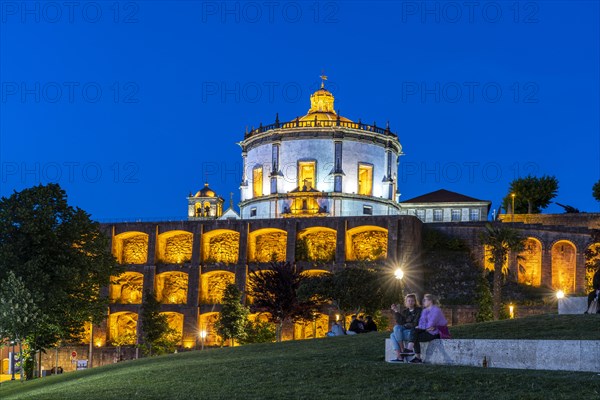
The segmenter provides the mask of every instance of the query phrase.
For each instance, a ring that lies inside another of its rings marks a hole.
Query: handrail
[[[377,127],[375,123],[372,125],[362,123],[359,119],[359,122],[343,121],[338,117],[336,120],[318,120],[315,116],[315,120],[310,120],[300,121],[299,118],[289,122],[281,123],[277,119],[275,123],[263,126],[262,123],[257,128],[245,133],[245,138],[248,138],[254,135],[276,129],[303,128],[307,128],[338,127],[342,127],[361,130],[386,135],[396,135],[389,129],[389,122],[385,128]]]

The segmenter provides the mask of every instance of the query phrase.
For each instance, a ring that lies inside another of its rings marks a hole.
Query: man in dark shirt
[[[367,316],[366,318],[365,329],[364,327],[365,332],[373,332],[377,331],[377,326],[375,322],[373,320],[372,316]]]
[[[352,315],[352,318],[350,326],[347,332],[354,332],[352,333],[348,333],[351,334],[355,334],[364,333],[364,325],[362,321],[358,319],[357,320],[357,315]]]

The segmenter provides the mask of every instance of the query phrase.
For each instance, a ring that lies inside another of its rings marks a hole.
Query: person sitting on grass
[[[332,335],[330,336],[341,336],[345,335],[345,332],[337,320],[332,327],[331,332]]]
[[[439,327],[447,327],[447,321],[439,307],[438,299],[433,294],[425,294],[423,300],[423,310],[420,317],[418,325],[416,326],[413,340],[408,344],[408,348],[403,354],[407,356],[416,355],[410,363],[422,363],[420,343],[427,342],[440,338],[440,332]]]
[[[352,315],[351,323],[347,331],[347,334],[350,335],[362,333],[364,333],[364,325],[362,321],[357,318],[357,315]]]
[[[593,276],[592,281],[592,285],[593,291],[589,293],[588,298],[586,314],[590,312],[590,306],[595,299],[598,304],[600,301],[600,269],[598,269]],[[600,313],[600,307],[598,307],[595,313]]]
[[[401,362],[405,360],[402,354],[404,351],[404,341],[413,341],[414,330],[418,323],[422,310],[422,309],[418,304],[416,295],[413,293],[405,295],[405,308],[403,310],[396,304],[392,304],[391,308],[394,313],[396,323],[390,336],[391,342],[394,349],[396,351],[397,357],[393,362]]]
[[[373,316],[368,316],[367,315],[365,324],[364,329],[365,332],[376,332],[377,330],[377,326],[372,317]]]

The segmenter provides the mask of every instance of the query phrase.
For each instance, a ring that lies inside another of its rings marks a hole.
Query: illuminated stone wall
[[[576,249],[573,244],[567,241],[558,241],[552,248],[552,284],[553,288],[563,290],[566,294],[573,293],[575,289],[575,275]]]
[[[588,248],[586,255],[586,271],[585,280],[586,292],[591,292],[593,289],[593,276],[596,271],[596,266],[600,257],[600,243],[592,243]]]
[[[234,283],[235,279],[235,274],[228,272],[209,272],[211,273],[202,274],[201,279],[202,279],[201,286],[201,302],[204,304],[217,304],[221,303],[224,292],[228,284]]]
[[[372,261],[387,258],[387,245],[388,241],[387,232],[377,231],[362,231],[351,236],[351,244],[353,260],[362,261]]]
[[[176,341],[180,345],[182,344],[183,336],[184,318],[183,314],[175,312],[163,312],[159,314],[166,315],[169,328],[175,330],[176,334],[173,335],[169,338]]]
[[[143,276],[141,273],[133,272],[125,272],[117,277],[111,277],[111,281],[109,297],[111,303],[130,304],[141,304],[142,300],[143,286]]]
[[[325,337],[327,332],[329,331],[329,316],[324,314],[318,314],[314,321],[308,321],[298,322],[294,324],[294,339],[308,339]],[[315,327],[316,329],[316,337],[315,334]]]
[[[518,264],[518,282],[521,283],[532,286],[540,286],[541,284],[542,250],[541,243],[537,240],[533,238],[528,238],[525,243],[525,250],[520,253],[522,260],[517,260]]]
[[[137,331],[138,314],[130,312],[117,312],[119,313],[110,314],[109,319],[109,330],[110,340],[113,345],[130,345],[136,343]]]
[[[252,261],[259,262],[271,262],[273,261],[278,262],[285,261],[286,253],[287,236],[285,232],[271,232],[262,234],[256,236],[255,241],[254,253]]]
[[[187,303],[188,283],[188,274],[181,272],[167,272],[156,275],[156,290],[157,300],[165,304],[183,304]]]
[[[173,233],[167,232],[159,236],[159,260],[165,263],[182,263],[191,261],[192,251],[193,234],[186,232]]]
[[[115,238],[115,256],[120,263],[125,264],[143,264],[147,262],[148,256],[148,235],[137,232],[127,232],[120,235]]]
[[[199,331],[205,330],[207,334],[204,342],[206,346],[220,346],[223,341],[221,337],[216,333],[215,325],[219,317],[219,312],[211,312],[211,313],[200,314],[200,324]],[[229,342],[224,342],[223,345],[229,345]]]
[[[322,229],[315,229],[298,235],[298,238],[296,254],[296,259],[300,261],[331,261],[335,258],[337,234],[335,231]]]
[[[212,235],[207,239],[205,239],[204,254],[204,260],[209,263],[219,263],[234,264],[238,262],[239,246],[239,240],[240,236],[239,232],[228,231],[221,233]]]

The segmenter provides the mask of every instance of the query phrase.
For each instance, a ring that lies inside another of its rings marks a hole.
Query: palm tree
[[[502,275],[507,272],[505,267],[508,257],[510,251],[519,253],[524,249],[525,239],[521,237],[517,231],[511,228],[504,226],[500,223],[487,223],[485,226],[485,231],[481,233],[480,238],[482,244],[488,246],[490,250],[490,256],[489,260],[494,266],[493,289],[493,314],[494,320],[498,320],[501,302],[501,291]]]

